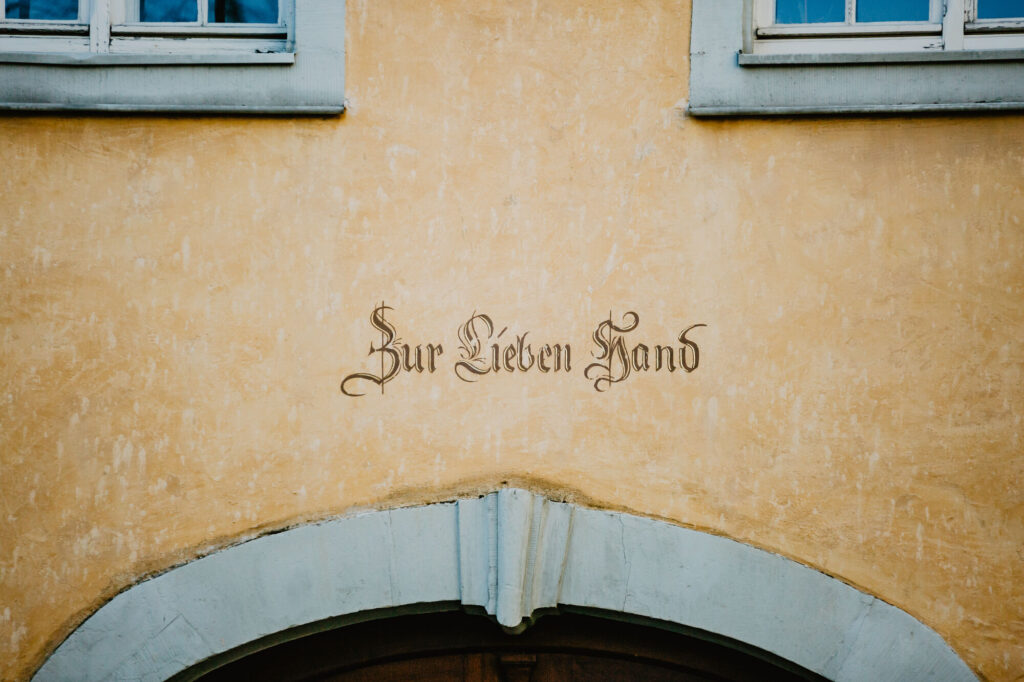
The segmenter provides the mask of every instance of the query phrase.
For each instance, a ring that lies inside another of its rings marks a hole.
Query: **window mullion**
[[[964,6],[964,19],[965,23],[971,23],[977,21],[977,0],[963,0]]]
[[[197,17],[200,25],[204,26],[208,24],[208,2],[205,0],[196,0],[198,4],[198,12]]]
[[[851,25],[855,23],[856,19],[856,8],[857,0],[847,0],[846,5],[846,23]]]
[[[973,4],[972,0],[946,0],[945,14],[943,18],[943,50],[964,50],[964,28],[966,16],[965,12],[968,8],[965,2]]]
[[[131,24],[139,22],[140,18],[140,0],[114,0],[117,12],[112,14],[113,24]]]
[[[100,53],[110,52],[110,0],[92,0],[91,4],[90,19],[90,51]]]
[[[289,52],[294,51],[295,47],[295,14],[296,16],[295,7],[296,2],[293,0],[281,0],[279,21],[287,27],[287,49]]]

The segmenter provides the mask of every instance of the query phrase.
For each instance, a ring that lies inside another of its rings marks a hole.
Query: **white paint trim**
[[[655,621],[744,643],[831,679],[842,681],[933,680],[947,682],[975,680],[973,673],[935,632],[901,610],[795,561],[727,539],[645,518],[555,502],[523,490],[506,489],[481,498],[359,515],[274,533],[206,556],[136,585],[115,597],[79,626],[36,673],[34,680],[161,680],[189,670],[202,661],[276,635],[279,639],[334,619],[367,618],[411,608],[422,611],[462,608],[485,611],[511,631],[522,628],[538,615],[555,608],[584,609]]]
[[[837,25],[833,24],[793,24],[769,26],[757,29],[756,35],[761,38],[782,37],[847,37],[917,35],[941,35],[941,26],[936,23],[923,22],[911,23],[888,23],[876,22],[868,23]]]
[[[993,19],[991,20],[981,20],[967,24],[964,28],[965,32],[979,34],[1004,33],[1018,33],[1024,31],[1024,20],[1018,19]]]
[[[17,20],[8,20],[1,28],[0,35],[6,36],[23,34],[36,35],[66,34],[75,35],[87,35],[90,29],[89,25],[73,22],[62,22],[44,23],[39,21]]]
[[[234,37],[238,38],[257,37],[287,37],[287,26],[256,24],[217,24],[206,26],[187,25],[175,24],[136,23],[111,26],[111,32],[115,35],[189,37]]]

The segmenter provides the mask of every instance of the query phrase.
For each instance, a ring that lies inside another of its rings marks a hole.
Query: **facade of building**
[[[333,617],[425,603],[472,605],[512,629],[561,604],[644,617],[731,638],[834,679],[871,679],[890,663],[940,679],[1024,680],[1024,127],[1016,27],[957,26],[938,2],[927,27],[824,47],[796,61],[755,23],[756,3],[674,0],[296,0],[293,27],[318,26],[329,48],[304,50],[302,30],[279,39],[308,80],[259,85],[290,67],[275,47],[248,65],[188,67],[189,55],[101,55],[85,68],[23,48],[0,66],[0,152],[0,679],[73,679],[86,663],[95,678],[166,677],[253,639]],[[309,569],[347,583],[312,616],[287,584]],[[215,605],[238,632],[219,639],[175,612],[192,601]],[[230,605],[194,596],[201,583],[244,586]],[[203,90],[207,71],[223,79],[175,114],[173,100]],[[386,596],[362,599],[380,572],[392,576]]]

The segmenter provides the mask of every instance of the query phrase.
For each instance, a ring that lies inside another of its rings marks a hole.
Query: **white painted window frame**
[[[278,115],[336,115],[344,112],[346,0],[279,0],[279,24],[210,24],[202,2],[197,21],[188,23],[141,23],[128,0],[78,0],[82,4],[77,22],[57,22],[41,20],[0,20],[0,111],[65,112],[122,112]]]
[[[71,22],[67,22],[47,20],[17,19],[10,19],[6,18],[6,5],[9,0],[0,0],[0,26],[5,26],[9,23],[15,26],[30,26],[37,23],[53,26],[60,26],[65,27],[70,25],[87,24],[88,22],[87,18],[89,13],[90,0],[78,0],[78,18]]]
[[[91,0],[78,0],[78,17],[71,21],[22,19],[6,19],[6,5],[9,0],[0,0],[0,53],[7,51],[35,51],[50,52],[54,51],[85,52],[89,51],[91,27]]]
[[[79,0],[79,15],[76,22],[6,18],[6,0],[0,0],[0,63],[138,64],[197,63],[245,63],[249,61],[272,63],[288,63],[293,61],[295,0],[278,0],[279,21],[275,24],[257,23],[210,23],[207,14],[208,2],[197,0],[197,22],[139,22],[138,17],[138,0]]]
[[[978,19],[978,0],[961,0],[964,4],[965,16],[964,34],[963,39],[964,45],[963,49],[1018,48],[1024,46],[1024,18],[1004,19]]]
[[[738,116],[902,113],[968,111],[1024,111],[1024,34],[1017,21],[978,21],[975,6],[963,0],[945,0],[940,23],[888,25],[774,26],[774,7],[762,5],[760,0],[692,0],[689,99],[687,110],[693,116]]]
[[[1011,50],[1024,49],[1024,19],[1004,19],[978,20],[977,0],[931,0],[929,21],[905,22],[856,22],[857,0],[846,0],[846,20],[841,23],[775,24],[776,0],[752,0],[752,30],[747,38],[745,53],[756,55],[816,54],[887,54],[937,52],[949,53],[985,50]]]

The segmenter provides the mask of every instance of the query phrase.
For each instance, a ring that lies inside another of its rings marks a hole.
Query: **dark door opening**
[[[345,682],[525,682],[696,681],[747,682],[821,680],[819,676],[770,657],[659,628],[584,615],[549,615],[520,635],[509,635],[487,618],[458,612],[405,616],[372,621],[317,633],[267,648],[227,664],[199,678],[205,682],[251,680]]]

